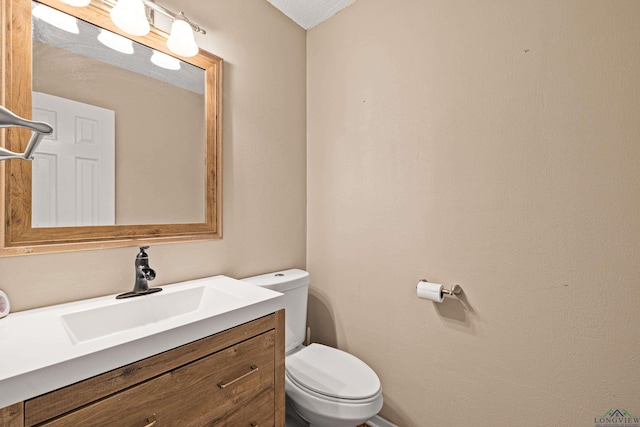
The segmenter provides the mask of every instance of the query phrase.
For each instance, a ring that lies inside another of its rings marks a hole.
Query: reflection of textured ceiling
[[[164,69],[153,64],[150,60],[153,50],[134,41],[134,53],[130,55],[115,51],[101,44],[97,39],[100,29],[84,21],[78,19],[79,34],[72,34],[57,28],[35,17],[33,17],[33,36],[34,40],[96,60],[123,68],[173,85],[200,94],[204,94],[204,70],[187,63],[181,61],[181,69],[176,71]]]
[[[329,18],[341,10],[354,3],[357,0],[266,0],[268,1],[303,28],[308,30]]]

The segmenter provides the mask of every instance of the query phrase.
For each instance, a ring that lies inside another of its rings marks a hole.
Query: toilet
[[[286,328],[285,335],[285,386],[287,398],[287,418],[299,416],[309,423],[310,427],[354,427],[366,422],[379,412],[383,404],[383,400],[379,378],[368,365],[356,357],[346,352],[320,344],[314,343],[307,346],[303,345],[306,329],[307,299],[310,277],[308,272],[296,268],[242,279],[246,282],[284,293],[285,317]]]

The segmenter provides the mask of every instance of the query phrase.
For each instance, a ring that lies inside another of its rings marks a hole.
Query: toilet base
[[[309,423],[302,419],[299,414],[297,414],[291,405],[291,403],[287,401],[286,418],[285,427],[310,427]],[[366,425],[370,427],[399,427],[376,414],[373,418],[365,422]]]
[[[285,427],[309,427],[309,423],[302,418],[295,410],[293,406],[288,397],[286,399],[286,416]]]
[[[308,407],[298,405],[287,396],[287,404],[286,408],[287,418],[287,422],[286,427],[357,427],[365,423],[379,411],[382,406],[382,399],[377,400],[374,404],[378,409],[372,415],[370,406],[367,411],[364,406],[358,410],[350,409],[348,417],[344,411],[340,414],[334,414],[333,411],[327,411],[317,412],[317,407],[310,411]]]

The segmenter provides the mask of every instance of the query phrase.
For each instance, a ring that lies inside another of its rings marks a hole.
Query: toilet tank
[[[295,269],[290,269],[246,278],[241,280],[251,284],[267,288],[284,294],[285,318],[286,327],[285,338],[285,352],[287,353],[304,343],[306,332],[308,287],[310,282],[309,273],[303,270]]]

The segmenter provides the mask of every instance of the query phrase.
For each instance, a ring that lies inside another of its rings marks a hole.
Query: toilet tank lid
[[[240,280],[259,286],[264,287],[272,290],[281,292],[307,285],[310,283],[309,273],[303,270],[297,269],[290,269],[249,277]]]

